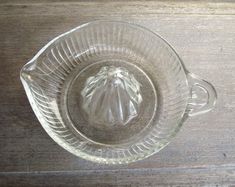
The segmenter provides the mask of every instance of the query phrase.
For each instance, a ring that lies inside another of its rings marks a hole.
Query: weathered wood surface
[[[29,183],[33,186],[71,186],[75,185],[86,186],[142,186],[172,185],[185,186],[197,185],[202,186],[220,186],[235,185],[235,38],[235,4],[231,1],[222,2],[216,1],[194,2],[163,1],[159,2],[151,1],[72,1],[68,2],[60,1],[49,1],[44,0],[39,3],[27,0],[21,1],[3,1],[0,5],[0,128],[0,186],[25,186]],[[56,36],[76,26],[86,22],[100,19],[123,20],[142,25],[158,33],[168,41],[176,50],[182,58],[189,70],[214,84],[218,94],[217,107],[211,112],[188,120],[172,143],[159,153],[147,159],[129,165],[115,166],[98,165],[75,157],[57,145],[45,132],[33,113],[25,94],[19,78],[19,72],[22,66],[45,44]]]

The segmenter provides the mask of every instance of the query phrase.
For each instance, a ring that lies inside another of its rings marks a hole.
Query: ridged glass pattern
[[[110,125],[125,125],[131,120],[138,115],[139,107],[142,101],[142,97],[140,91],[140,84],[133,75],[129,73],[126,69],[118,67],[109,66],[103,66],[100,70],[96,75],[88,78],[82,91],[81,94],[83,98],[82,108],[83,108],[89,117],[89,121],[96,123]]]

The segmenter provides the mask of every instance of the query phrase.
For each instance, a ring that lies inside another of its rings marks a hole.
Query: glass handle
[[[211,84],[206,81],[201,79],[197,76],[191,73],[188,73],[187,77],[189,86],[190,88],[190,95],[188,105],[188,115],[190,116],[194,116],[208,112],[213,109],[216,103],[217,98],[217,94],[215,89],[212,84]]]

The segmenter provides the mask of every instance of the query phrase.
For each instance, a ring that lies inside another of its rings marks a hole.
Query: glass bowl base
[[[74,69],[67,78],[63,87],[62,86],[61,103],[61,110],[64,121],[72,130],[93,142],[104,144],[119,144],[127,142],[134,138],[139,137],[140,133],[146,130],[150,125],[153,118],[155,117],[157,108],[157,93],[154,85],[146,73],[136,65],[134,60],[129,57],[124,58],[117,55],[103,56],[102,55],[98,57],[96,56],[92,59]]]

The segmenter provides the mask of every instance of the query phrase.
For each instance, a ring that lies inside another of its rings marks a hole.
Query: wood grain
[[[194,184],[200,186],[216,185],[223,186],[235,184],[235,72],[235,4],[231,2],[190,2],[162,1],[158,2],[150,1],[93,1],[65,2],[59,1],[51,2],[45,1],[38,3],[26,0],[21,2],[4,2],[0,4],[0,84],[1,88],[0,99],[0,186],[24,186],[28,184],[35,186],[68,185],[93,186],[97,184],[101,186],[147,186],[168,185],[189,186]],[[133,164],[118,166],[110,166],[94,164],[75,157],[60,147],[47,135],[36,118],[31,109],[19,79],[19,72],[22,66],[35,55],[40,48],[56,36],[76,26],[86,22],[101,19],[121,20],[140,24],[158,33],[168,41],[176,50],[182,58],[189,70],[214,84],[218,94],[217,107],[211,112],[188,120],[172,143],[159,153],[145,160]]]
[[[162,186],[180,187],[193,186],[208,186],[210,183],[210,186],[232,186],[235,182],[235,175],[233,167],[212,167],[208,168],[162,168],[148,169],[144,168],[138,169],[130,169],[108,170],[101,170],[103,171],[95,170],[72,171],[64,172],[43,172],[19,173],[1,174],[0,177],[1,180],[0,183],[1,186],[5,185],[20,186],[24,187],[29,185],[34,186],[54,186],[65,186],[94,187],[127,186],[140,186],[138,187],[147,186],[151,187]]]

